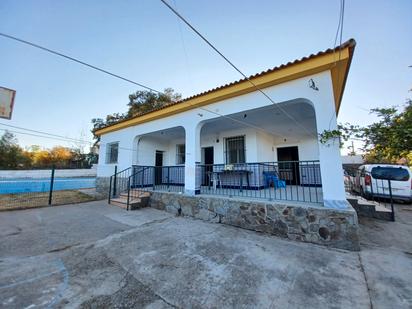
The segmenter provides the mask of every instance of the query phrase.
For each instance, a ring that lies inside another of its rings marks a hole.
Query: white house
[[[317,53],[228,84],[212,89],[150,112],[97,130],[96,134],[102,137],[97,175],[99,190],[109,191],[109,180],[117,166],[117,180],[113,184],[120,191],[131,187],[157,191],[174,191],[186,195],[238,196],[247,199],[283,200],[317,204],[329,208],[349,208],[345,196],[341,158],[338,139],[332,139],[325,143],[319,142],[319,133],[337,128],[337,118],[355,46],[355,40],[350,40],[336,48]]]

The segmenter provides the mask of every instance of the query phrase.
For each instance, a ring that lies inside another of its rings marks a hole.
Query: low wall
[[[10,179],[19,178],[51,178],[51,169],[45,169],[43,170],[0,170],[0,178]],[[63,177],[67,178],[72,177],[96,177],[96,173],[97,171],[95,167],[90,169],[55,169],[55,177]]]
[[[293,205],[280,202],[271,202],[235,199],[223,197],[214,197],[201,195],[191,196],[175,193],[153,192],[149,202],[149,206],[157,209],[164,210],[179,215],[189,216],[207,221],[217,222],[255,231],[262,232],[294,240],[319,244],[347,250],[359,250],[358,225],[356,212],[351,208],[347,210],[340,210],[314,206],[300,205]]]
[[[97,177],[96,180],[96,190],[101,196],[105,198],[108,197],[110,181],[110,177]]]

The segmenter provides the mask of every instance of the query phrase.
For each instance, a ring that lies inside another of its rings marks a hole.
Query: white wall
[[[155,166],[155,155],[156,151],[163,151],[163,166],[169,165],[170,166],[177,165],[176,158],[177,144],[184,144],[185,142],[184,138],[169,140],[161,140],[147,136],[146,136],[141,138],[138,144],[137,151],[135,155],[136,159],[135,164],[140,165],[144,165]]]
[[[229,130],[222,132],[218,134],[201,134],[200,139],[200,144],[201,148],[208,147],[214,147],[214,164],[225,164],[225,155],[224,151],[225,143],[225,139],[231,137],[241,136],[245,136],[246,162],[256,162],[257,158],[256,135],[256,131],[252,128],[246,128],[248,127],[234,130]],[[218,144],[215,140],[219,139]],[[204,159],[202,155],[202,164]]]
[[[175,127],[184,126],[186,134],[186,164],[185,168],[186,182],[187,189],[194,190],[195,163],[201,161],[200,148],[200,132],[201,124],[208,120],[219,118],[216,114],[227,115],[261,107],[273,105],[258,92],[254,92],[223,100],[206,106],[211,112],[196,108],[181,113],[106,134],[102,135],[99,163],[98,176],[109,176],[105,162],[105,143],[120,141],[118,168],[128,168],[133,162],[134,137],[157,131]],[[273,86],[264,89],[266,94],[270,96],[274,102],[284,102],[296,99],[304,100],[313,105],[316,117],[317,132],[320,133],[324,130],[332,130],[337,128],[333,91],[330,70]],[[315,143],[315,135],[312,141],[301,141],[298,145],[300,149],[300,160],[312,160],[317,148],[320,161],[323,184],[323,190],[325,205],[327,200],[345,202],[346,200],[343,183],[343,175],[338,141],[334,140],[325,144]],[[263,157],[256,150],[257,139],[267,140],[267,137],[260,137],[247,137],[247,161],[253,161]],[[221,141],[215,150],[217,163],[223,158],[219,156],[223,151],[223,136],[220,136]],[[316,84],[318,91],[311,89],[307,84],[311,78]],[[331,207],[339,207],[335,202],[327,204]],[[264,145],[270,145],[266,141]]]
[[[5,178],[9,179],[20,178],[51,178],[51,169],[47,169],[43,170],[0,170],[0,179]],[[55,177],[96,177],[97,171],[95,167],[90,169],[55,169]]]

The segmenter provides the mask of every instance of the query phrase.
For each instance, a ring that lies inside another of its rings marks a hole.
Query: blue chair
[[[286,183],[284,180],[280,180],[278,176],[276,171],[270,171],[266,172],[267,171],[263,172],[265,184],[265,188],[268,188],[273,183],[274,188],[286,188]]]

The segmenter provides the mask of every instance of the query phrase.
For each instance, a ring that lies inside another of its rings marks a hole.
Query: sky
[[[159,90],[171,87],[186,97],[241,78],[242,77],[182,23],[158,0],[89,1],[1,0],[0,5],[0,32],[15,36],[61,52]],[[289,1],[197,0],[169,0],[169,2],[245,73],[249,75],[333,47],[339,16],[339,0]],[[105,116],[110,113],[127,111],[128,94],[141,89],[133,85],[37,49],[0,37],[0,86],[17,90],[12,120],[0,119],[0,130],[7,124],[84,140],[91,140],[91,119]],[[343,39],[355,38],[357,44],[347,82],[338,121],[366,125],[377,119],[369,113],[370,108],[405,104],[405,100],[412,97],[412,67],[412,1],[346,0]],[[48,148],[57,145],[76,146],[80,144],[25,135],[15,134],[23,147],[35,144]]]

